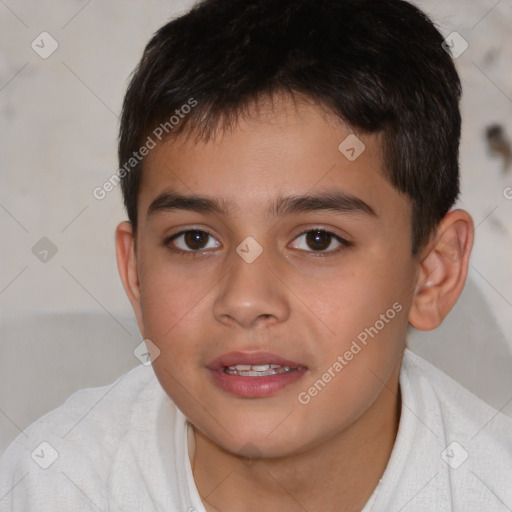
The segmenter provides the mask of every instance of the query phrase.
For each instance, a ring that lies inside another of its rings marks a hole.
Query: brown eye
[[[202,249],[207,245],[209,235],[202,231],[189,231],[184,234],[184,240],[187,247],[191,249],[198,250]]]
[[[336,250],[342,247],[348,247],[352,244],[333,233],[322,229],[313,229],[302,233],[292,242],[292,247],[306,252],[331,253],[337,252]]]
[[[176,234],[169,239],[167,243],[171,244],[180,250],[186,252],[195,252],[207,249],[216,248],[220,246],[219,242],[211,235],[208,232],[200,230],[188,230]]]
[[[324,231],[317,230],[319,231],[311,231],[306,234],[306,242],[308,246],[312,249],[317,251],[321,251],[325,250],[330,246],[332,239],[332,235]]]

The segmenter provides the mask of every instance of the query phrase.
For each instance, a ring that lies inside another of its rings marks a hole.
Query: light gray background
[[[118,188],[101,201],[93,198],[92,191],[116,171],[116,141],[120,108],[128,77],[153,31],[193,3],[189,1],[84,0],[72,1],[0,0],[0,31],[2,35],[0,70],[1,167],[0,206],[0,450],[33,420],[58,405],[77,388],[108,383],[138,363],[132,352],[141,340],[117,273],[113,237],[116,224],[125,217]],[[456,30],[470,46],[456,61],[464,83],[461,205],[473,215],[477,229],[468,286],[448,322],[435,333],[411,333],[410,345],[506,414],[512,412],[512,200],[505,199],[504,190],[512,184],[512,170],[503,174],[500,159],[489,156],[483,135],[486,126],[499,121],[512,135],[512,0],[471,1],[456,0],[415,2],[433,17],[446,37]],[[44,60],[30,46],[44,30],[58,42],[58,50]],[[44,264],[35,257],[31,248],[44,236],[57,246],[57,253]]]

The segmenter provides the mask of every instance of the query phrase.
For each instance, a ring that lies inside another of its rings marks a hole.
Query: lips
[[[220,356],[207,366],[213,370],[218,370],[227,367],[239,365],[268,365],[272,364],[282,366],[287,366],[293,368],[304,367],[299,363],[291,360],[285,359],[269,352],[231,352]]]
[[[208,367],[213,378],[214,383],[223,390],[233,395],[252,398],[268,396],[274,394],[302,377],[308,371],[306,367],[295,361],[289,360],[268,352],[233,352],[223,355],[214,360]]]

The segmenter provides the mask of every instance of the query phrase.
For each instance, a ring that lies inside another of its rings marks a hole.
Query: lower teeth
[[[243,370],[229,369],[231,368],[226,367],[222,370],[229,375],[249,377],[258,377],[275,375],[285,373],[296,370],[298,368],[293,368],[286,366],[275,369],[270,369],[265,371]]]

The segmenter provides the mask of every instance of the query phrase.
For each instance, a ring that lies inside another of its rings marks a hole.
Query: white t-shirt
[[[62,406],[40,418],[15,439],[0,460],[0,511],[31,512],[107,511],[112,512],[205,512],[193,479],[189,454],[194,450],[192,428],[161,387],[151,367],[139,366],[108,386],[84,389],[73,394]],[[400,375],[402,405],[399,429],[389,462],[382,479],[364,508],[364,512],[512,511],[512,420],[488,406],[436,368],[406,349]]]

